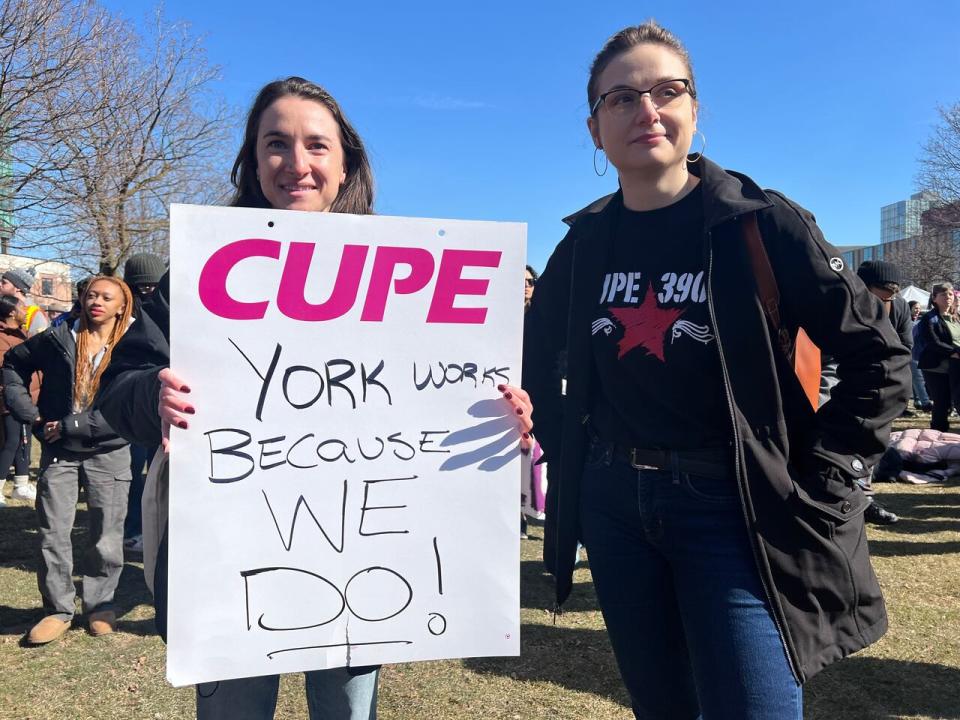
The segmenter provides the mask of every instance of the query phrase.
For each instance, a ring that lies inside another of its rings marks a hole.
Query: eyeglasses
[[[534,287],[536,283],[536,279],[534,278],[525,278],[525,285],[528,287]]]
[[[696,97],[688,79],[681,78],[658,83],[646,90],[639,90],[631,88],[618,88],[607,92],[600,95],[591,109],[591,115],[595,115],[601,104],[613,115],[625,116],[636,112],[641,105],[641,99],[643,95],[649,95],[651,101],[655,108],[660,109],[674,102],[685,94]]]

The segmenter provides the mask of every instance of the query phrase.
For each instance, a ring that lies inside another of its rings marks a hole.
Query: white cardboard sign
[[[196,410],[188,430],[173,429],[170,474],[168,678],[173,685],[345,666],[519,653],[519,455],[516,419],[495,386],[519,381],[526,226],[515,224],[174,205],[171,210],[171,365],[189,385]]]

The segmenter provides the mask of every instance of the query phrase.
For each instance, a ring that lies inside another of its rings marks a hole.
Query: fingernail
[[[195,414],[195,408],[191,407],[185,407],[183,411],[189,414]]]
[[[507,392],[505,393],[504,394],[504,398],[508,400],[512,398],[512,394],[508,392]]]
[[[503,392],[506,390],[506,386],[502,384],[497,386],[498,391]]]
[[[521,408],[517,408],[516,410],[516,414],[521,415],[523,415],[523,411]]]
[[[524,432],[522,435],[523,439],[528,440],[530,437],[529,433]]]
[[[187,393],[191,392],[191,390],[188,385],[183,385],[179,388],[181,392]]]
[[[177,424],[178,427],[182,429],[187,429],[188,427],[188,423],[184,420],[180,420]]]

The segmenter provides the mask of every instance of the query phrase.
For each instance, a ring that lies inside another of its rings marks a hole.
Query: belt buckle
[[[630,452],[630,463],[632,468],[639,470],[661,470],[658,466],[646,464],[639,463],[636,459],[636,448],[632,448]]]

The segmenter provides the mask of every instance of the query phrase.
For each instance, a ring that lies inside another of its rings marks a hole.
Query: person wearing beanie
[[[145,472],[149,470],[150,463],[157,449],[157,444],[148,446],[132,443],[130,447],[132,480],[128,497],[128,508],[124,526],[124,549],[135,557],[143,554],[142,497],[145,485]],[[166,271],[166,264],[162,258],[152,253],[137,253],[129,257],[124,264],[124,279],[133,292],[134,302],[134,317],[139,320],[142,312],[141,306],[153,293]]]
[[[124,266],[124,280],[137,296],[145,300],[156,288],[161,278],[166,271],[166,264],[162,258],[152,253],[136,253],[127,259]]]
[[[49,322],[46,315],[38,305],[31,304],[27,297],[35,281],[35,274],[32,269],[13,267],[4,272],[0,279],[0,295],[15,297],[19,302],[25,318],[23,326],[24,333],[29,337],[33,337],[48,328]]]
[[[895,264],[884,261],[863,261],[857,270],[857,274],[867,287],[867,289],[881,301],[885,313],[906,348],[912,351],[913,341],[911,315],[908,303],[898,295],[901,281],[901,275],[899,269]],[[871,478],[867,478],[861,485],[872,501],[865,512],[865,519],[875,524],[889,525],[899,521],[898,516],[880,505],[875,499],[871,489]],[[916,414],[906,408],[901,416],[912,417]]]

